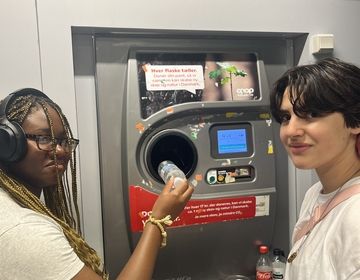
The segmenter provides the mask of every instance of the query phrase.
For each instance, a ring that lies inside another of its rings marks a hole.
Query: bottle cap
[[[284,251],[278,248],[275,248],[273,251],[273,255],[280,256],[284,256]]]
[[[277,248],[276,247],[273,251],[273,254],[276,255],[281,255],[281,250]]]
[[[259,247],[259,251],[261,254],[265,254],[268,253],[269,250],[267,246],[266,245],[262,245],[260,246]]]

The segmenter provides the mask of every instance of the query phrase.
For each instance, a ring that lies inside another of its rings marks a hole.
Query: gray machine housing
[[[190,183],[194,180],[194,174],[203,174],[203,180],[195,183],[195,190],[192,199],[210,199],[256,195],[270,195],[270,216],[256,217],[249,219],[188,226],[168,229],[170,242],[166,250],[161,251],[158,262],[159,268],[154,275],[155,279],[166,279],[180,276],[195,279],[209,279],[223,275],[242,274],[249,276],[253,275],[257,256],[257,244],[271,244],[276,213],[275,162],[274,155],[267,152],[269,141],[273,143],[273,133],[269,112],[268,85],[261,60],[258,64],[261,96],[259,100],[244,102],[229,101],[185,103],[173,106],[174,112],[170,114],[164,109],[144,120],[140,114],[139,94],[133,94],[139,91],[135,53],[144,50],[132,50],[129,57],[127,101],[128,115],[125,134],[127,141],[127,178],[126,185],[139,184],[145,181],[144,187],[153,192],[161,192],[163,184],[156,174],[158,164],[163,160],[172,160],[185,172]],[[239,124],[248,122],[251,126],[254,151],[249,157],[216,159],[211,156],[210,130],[213,125]],[[225,166],[250,166],[254,168],[255,175],[247,180],[236,183],[210,185],[206,180],[207,171]],[[199,130],[196,140],[189,137],[193,129],[199,126],[199,122],[204,124]],[[141,134],[134,128],[139,119],[147,129]],[[130,235],[133,246],[137,243],[140,233],[135,233]],[[159,155],[159,148],[166,150]],[[156,146],[157,141],[161,141],[161,145]],[[265,114],[267,118],[259,118]]]
[[[179,153],[169,158],[182,167],[190,183],[195,183],[195,189],[192,200],[211,200],[222,198],[265,195],[269,197],[269,215],[251,218],[168,228],[169,239],[167,247],[160,252],[153,279],[225,279],[228,275],[239,274],[251,277],[254,276],[259,244],[264,244],[288,250],[288,221],[286,213],[288,206],[286,185],[287,173],[287,160],[284,152],[278,145],[277,127],[269,116],[269,89],[268,74],[264,60],[274,55],[282,64],[284,56],[281,52],[287,49],[287,43],[277,39],[272,40],[241,38],[226,40],[222,38],[199,38],[191,40],[180,38],[170,40],[161,38],[142,38],[122,36],[111,37],[101,36],[95,39],[97,59],[96,63],[100,156],[101,160],[105,256],[106,265],[113,277],[120,271],[119,262],[125,263],[129,255],[136,245],[141,233],[130,231],[129,202],[129,186],[138,185],[155,194],[161,193],[163,183],[156,173],[157,163],[163,158],[157,158],[157,142],[164,141],[170,149],[185,149],[186,153]],[[260,96],[259,100],[245,101],[194,102],[174,105],[171,115],[165,108],[145,119],[141,115],[136,55],[140,52],[218,52],[230,53],[245,52],[256,53]],[[249,156],[233,158],[214,158],[211,154],[210,130],[215,125],[244,124],[250,124],[252,136],[253,153]],[[207,171],[225,166],[251,166],[252,176],[239,182],[224,184],[209,184],[206,178]],[[194,129],[198,129],[196,140],[189,136]],[[140,121],[144,128],[141,132],[135,128]],[[269,142],[273,145],[275,153],[269,153]],[[197,180],[196,174],[202,174],[204,180]],[[177,161],[179,156],[184,157],[186,161]],[[281,179],[280,172],[284,175]]]

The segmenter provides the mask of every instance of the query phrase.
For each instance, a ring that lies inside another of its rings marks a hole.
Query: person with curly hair
[[[0,276],[1,280],[52,279],[72,279],[77,280],[108,279],[108,275],[97,253],[86,242],[81,234],[76,177],[76,150],[79,140],[75,139],[68,122],[60,107],[41,91],[31,88],[25,88],[10,94],[0,103],[0,261]],[[145,226],[139,242],[128,262],[116,279],[151,279],[159,248],[166,243],[166,228],[181,212],[192,195],[193,188],[184,182],[172,190],[172,179],[166,185],[153,206],[151,219]]]

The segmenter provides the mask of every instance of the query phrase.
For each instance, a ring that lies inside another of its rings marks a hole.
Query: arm
[[[151,223],[147,223],[139,241],[134,251],[126,265],[116,279],[119,280],[129,279],[138,280],[146,280],[151,279],[156,261],[162,239],[159,229]],[[170,180],[166,185],[156,201],[152,209],[152,214],[156,219],[160,219],[170,214],[173,221],[179,214],[180,214],[193,193],[193,188],[185,182],[172,190],[171,189],[174,180]],[[90,280],[101,279],[98,275],[89,268],[84,267],[73,280]]]

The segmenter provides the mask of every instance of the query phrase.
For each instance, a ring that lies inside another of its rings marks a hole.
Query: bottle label
[[[256,274],[256,280],[271,280],[272,278],[272,272],[267,272],[257,271]]]
[[[273,279],[284,279],[284,274],[285,274],[284,270],[286,269],[282,268],[274,268],[273,266]]]

